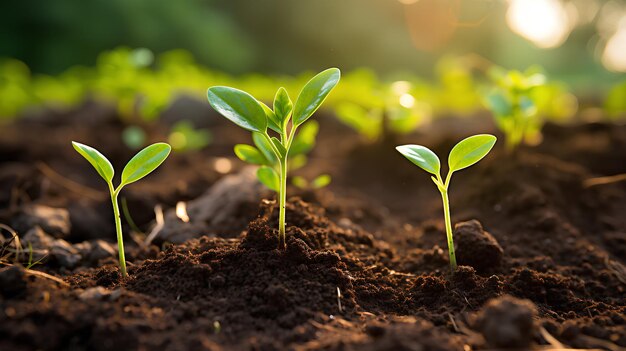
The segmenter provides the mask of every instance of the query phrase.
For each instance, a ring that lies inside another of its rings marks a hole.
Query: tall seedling
[[[120,268],[123,277],[127,277],[120,213],[118,202],[118,196],[123,187],[139,180],[155,170],[168,156],[171,150],[170,144],[162,143],[155,143],[145,148],[136,154],[127,164],[123,169],[120,184],[115,188],[113,184],[114,169],[109,160],[97,150],[89,146],[76,142],[72,142],[74,149],[86,159],[96,170],[101,177],[107,182],[112,202],[118,244]]]
[[[215,86],[208,89],[208,100],[212,107],[222,115],[240,127],[252,132],[255,147],[248,145],[237,145],[235,151],[238,157],[249,163],[263,165],[257,170],[257,175],[260,181],[278,193],[279,203],[279,248],[285,248],[285,219],[286,189],[288,170],[288,158],[298,152],[299,147],[295,141],[297,129],[305,123],[321,105],[340,79],[340,71],[336,68],[330,68],[318,74],[304,85],[294,105],[284,87],[279,89],[275,96],[272,109],[245,92],[234,88],[222,86]],[[278,135],[273,137],[269,134],[268,128]]]
[[[484,134],[472,136],[462,140],[454,146],[449,155],[448,160],[448,165],[449,169],[445,181],[441,176],[441,164],[437,155],[429,149],[420,145],[403,145],[396,148],[400,153],[413,163],[427,172],[432,174],[431,178],[441,193],[449,254],[450,265],[453,273],[457,266],[454,245],[449,205],[448,190],[453,172],[461,170],[470,166],[476,163],[486,156],[496,143],[496,137],[492,135]]]

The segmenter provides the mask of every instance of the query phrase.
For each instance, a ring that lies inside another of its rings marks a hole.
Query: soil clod
[[[24,208],[22,212],[15,217],[13,224],[14,229],[19,232],[25,232],[34,227],[37,226],[41,227],[45,232],[57,238],[66,238],[70,233],[71,228],[70,215],[68,210],[63,208],[56,208],[34,204]]]
[[[479,313],[476,323],[477,328],[482,334],[486,342],[490,347],[499,348],[528,349],[532,343],[534,335],[536,331],[535,319],[537,314],[537,310],[534,304],[528,300],[523,300],[508,296],[504,296],[499,298],[488,301]]]
[[[473,267],[478,273],[489,273],[497,271],[500,267],[503,259],[504,251],[495,238],[489,233],[484,230],[480,222],[475,220],[465,222],[457,223],[454,230],[454,237],[457,261],[461,265],[465,265]]]

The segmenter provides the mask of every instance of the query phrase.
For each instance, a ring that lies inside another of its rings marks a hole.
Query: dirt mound
[[[149,248],[142,248],[141,238],[125,228],[129,278],[121,280],[112,252],[114,236],[107,194],[101,192],[101,180],[72,150],[68,141],[75,138],[101,147],[117,167],[131,156],[117,138],[123,127],[110,113],[87,106],[60,119],[22,120],[8,127],[7,137],[0,142],[0,223],[19,224],[20,237],[48,238],[32,248],[46,250],[46,243],[61,239],[68,250],[76,250],[83,258],[72,265],[60,265],[57,256],[50,256],[28,270],[14,263],[16,254],[5,230],[0,248],[0,350],[144,350],[275,350],[448,350],[487,349],[495,345],[509,346],[507,335],[516,335],[519,345],[534,347],[549,342],[538,331],[542,328],[568,347],[611,349],[626,347],[626,273],[624,253],[626,249],[626,182],[588,186],[587,179],[626,172],[623,149],[626,133],[624,126],[596,124],[570,127],[547,126],[545,143],[537,148],[522,148],[515,157],[497,149],[472,169],[455,174],[450,192],[453,223],[458,223],[457,240],[460,267],[450,274],[440,197],[427,175],[402,158],[388,141],[365,146],[345,130],[323,130],[305,173],[309,178],[327,170],[334,178],[328,189],[300,192],[306,198],[291,197],[287,207],[287,250],[277,250],[277,208],[271,198],[258,202],[254,196],[236,196],[243,183],[231,183],[211,166],[212,157],[232,155],[232,144],[249,139],[247,133],[231,133],[231,125],[212,124],[217,142],[204,152],[173,155],[166,168],[127,190],[129,209],[141,229],[149,230],[155,204],[163,204],[171,237],[164,231]],[[421,141],[443,155],[466,131],[458,120],[454,129],[434,127],[426,140],[419,135],[406,136],[406,142]],[[64,225],[52,225],[40,211],[27,212],[32,205],[55,210]],[[177,201],[187,201],[191,223],[183,223],[172,211]],[[88,128],[74,128],[75,122],[91,115]],[[533,334],[517,333],[533,319]],[[163,132],[156,127],[148,134],[160,140]],[[234,176],[241,175],[240,163],[232,162]],[[254,177],[249,177],[250,194],[256,194]],[[509,304],[507,295],[527,301]],[[51,135],[38,144],[35,135]],[[19,259],[26,265],[27,251]],[[223,206],[228,198],[234,206]]]

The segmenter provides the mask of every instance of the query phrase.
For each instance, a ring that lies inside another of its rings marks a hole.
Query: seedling
[[[319,73],[304,85],[294,105],[284,87],[277,90],[273,103],[273,110],[248,93],[234,88],[222,86],[215,86],[208,89],[208,100],[212,107],[225,117],[237,125],[253,133],[253,140],[256,147],[248,145],[239,145],[235,146],[235,152],[239,158],[249,163],[261,165],[257,172],[257,176],[262,183],[278,193],[279,203],[279,248],[285,248],[285,216],[286,194],[288,167],[288,158],[309,150],[311,144],[297,142],[304,139],[296,137],[296,130],[305,123],[321,105],[340,79],[340,71],[336,68],[332,68]],[[303,125],[300,135],[306,135],[307,127],[312,124]],[[272,136],[268,133],[268,128],[277,133],[278,137]]]
[[[537,106],[532,95],[533,89],[544,85],[547,77],[533,69],[523,72],[513,70],[507,71],[495,66],[488,72],[495,85],[486,97],[486,105],[494,115],[496,124],[505,135],[505,142],[507,151],[512,152],[520,143],[531,138],[539,132],[541,124],[539,118]]]
[[[430,105],[422,101],[429,89],[422,82],[397,81],[390,84],[376,84],[372,78],[368,79],[363,78],[356,80],[359,76],[350,75],[352,84],[366,84],[370,91],[365,93],[365,98],[354,99],[349,95],[342,101],[335,106],[335,114],[339,120],[356,131],[370,141],[383,140],[396,135],[402,135],[412,132],[421,124],[430,119],[431,111]]]
[[[395,147],[400,153],[413,163],[427,172],[433,174],[431,178],[436,185],[441,194],[443,205],[444,216],[451,269],[453,273],[457,267],[454,246],[450,214],[448,192],[450,182],[453,172],[461,170],[475,164],[487,155],[496,142],[496,136],[485,134],[481,134],[468,137],[455,145],[451,151],[448,158],[448,173],[444,181],[441,175],[441,165],[438,157],[432,150],[420,145],[404,145]]]
[[[293,177],[292,182],[293,185],[303,190],[311,190],[320,189],[325,187],[329,185],[332,180],[331,176],[327,174],[322,174],[312,179],[314,180],[309,181],[305,178],[300,176]]]
[[[541,67],[533,66],[523,72],[514,70],[508,71],[496,66],[491,68],[488,73],[494,85],[487,93],[485,97],[485,105],[494,113],[495,122],[506,138],[505,142],[507,151],[512,153],[521,143],[536,144],[541,140],[541,130],[545,118],[552,120],[563,120],[572,116],[576,112],[578,105],[577,99],[567,91],[566,87],[561,83],[547,80]]]
[[[168,139],[169,143],[175,151],[179,152],[194,151],[199,150],[209,145],[212,139],[212,135],[208,129],[203,129],[195,128],[193,124],[190,121],[182,120],[172,126]]]
[[[42,264],[42,262],[47,256],[47,254],[40,258],[39,260],[35,261],[34,261],[33,257],[33,253],[34,251],[30,242],[28,242],[28,246],[29,254],[28,262],[25,268],[26,269],[30,269],[34,266],[40,264]]]
[[[114,214],[118,244],[120,268],[123,277],[127,277],[120,213],[118,202],[118,196],[123,187],[141,179],[156,169],[168,156],[171,150],[170,144],[162,143],[155,143],[145,148],[139,152],[127,163],[122,172],[120,184],[115,188],[113,185],[114,169],[109,160],[97,150],[89,146],[76,142],[72,142],[74,149],[86,159],[95,168],[98,173],[107,183],[111,198]]]

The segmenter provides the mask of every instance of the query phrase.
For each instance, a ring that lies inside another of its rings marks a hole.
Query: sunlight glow
[[[392,90],[394,94],[401,95],[409,92],[411,88],[411,83],[407,81],[396,81],[391,84],[391,90]]]
[[[566,8],[562,1],[558,0],[511,0],[506,16],[507,23],[512,31],[534,43],[537,47],[546,48],[557,47],[563,43],[567,38],[576,20],[575,8]]]
[[[609,70],[621,72],[626,72],[626,16],[623,17],[617,30],[609,39],[604,49],[602,56],[602,63]]]
[[[415,99],[411,94],[405,93],[406,94],[402,94],[399,99],[399,104],[404,107],[407,108],[412,108],[415,104]]]
[[[409,5],[417,3],[420,0],[397,0],[401,3],[405,5]]]

